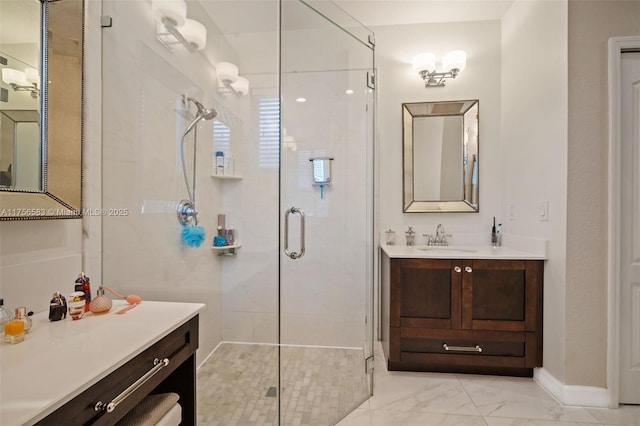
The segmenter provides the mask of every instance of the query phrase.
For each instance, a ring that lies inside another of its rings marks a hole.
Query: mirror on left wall
[[[19,220],[77,218],[82,216],[82,161],[83,51],[83,19],[84,9],[83,0],[0,1],[0,68],[2,72],[0,80],[0,220]]]

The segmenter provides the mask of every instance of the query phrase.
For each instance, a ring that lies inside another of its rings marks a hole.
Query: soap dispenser
[[[493,217],[493,223],[491,231],[491,246],[495,248],[498,246],[498,235],[496,225],[495,217]]]

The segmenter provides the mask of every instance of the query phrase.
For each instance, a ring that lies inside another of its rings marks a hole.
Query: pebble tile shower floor
[[[269,345],[223,343],[198,370],[198,426],[249,426],[278,425],[278,399],[276,394],[278,385],[278,346]],[[283,425],[314,426],[335,424],[347,412],[361,404],[368,394],[368,382],[365,374],[364,359],[362,350],[331,348],[283,346],[281,350],[282,374],[282,409]]]

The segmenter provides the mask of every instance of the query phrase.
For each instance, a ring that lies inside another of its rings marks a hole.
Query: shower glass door
[[[274,0],[187,0],[187,15],[207,28],[207,45],[196,51],[169,37],[158,9],[176,2],[127,0],[101,0],[104,25],[101,40],[102,119],[100,208],[127,214],[101,216],[100,236],[101,275],[92,268],[91,278],[125,294],[138,294],[146,301],[136,310],[151,306],[153,301],[194,302],[207,304],[200,316],[197,380],[197,424],[202,426],[333,425],[370,397],[373,326],[373,120],[374,116],[373,51],[369,31],[329,1]],[[207,233],[201,246],[185,244],[177,212],[181,200],[195,198],[199,224]],[[217,79],[221,62],[233,62],[251,85],[248,93],[232,93]],[[238,238],[233,251],[212,246],[223,216]],[[222,176],[212,170],[219,151],[235,162]],[[218,115],[198,120],[199,104]]]
[[[280,99],[281,103],[280,195],[281,235],[279,326],[280,340],[280,424],[330,425],[336,423],[371,395],[371,373],[367,366],[372,353],[372,326],[373,150],[373,47],[367,30],[331,2],[281,1]]]

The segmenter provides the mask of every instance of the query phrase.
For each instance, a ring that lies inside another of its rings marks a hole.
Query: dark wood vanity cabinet
[[[408,258],[389,258],[383,253],[382,266],[382,339],[389,370],[434,371],[532,376],[532,368],[542,366],[542,322],[543,260],[471,260]]]
[[[196,351],[198,347],[199,319],[197,315],[173,331],[135,357],[36,424],[40,426],[78,425],[114,425],[149,394],[176,392],[180,398],[178,402],[182,408],[182,425],[196,425]],[[110,402],[119,401],[112,410],[106,406]],[[162,368],[155,359],[168,361]],[[103,410],[96,407],[99,401],[105,403]]]

